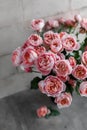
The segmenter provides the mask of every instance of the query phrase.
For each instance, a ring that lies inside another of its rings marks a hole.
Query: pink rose
[[[55,53],[61,52],[62,50],[62,44],[60,39],[57,39],[53,40],[50,46],[52,52],[53,51]]]
[[[64,92],[66,93],[61,93],[59,96],[55,98],[55,103],[57,103],[58,108],[70,107],[68,106],[70,106],[72,101],[72,97],[70,93]]]
[[[87,68],[87,51],[85,51],[84,53],[83,51],[82,58],[82,62]]]
[[[13,51],[12,56],[12,62],[15,66],[19,66],[21,64],[22,60],[22,56],[21,55],[22,51],[20,47],[17,48],[17,49]]]
[[[62,43],[63,45],[63,49],[64,47],[66,51],[70,51],[77,50],[79,49],[79,45],[76,41],[72,36],[68,35],[68,36],[63,37]]]
[[[57,20],[52,20],[54,19],[50,20],[47,22],[50,29],[51,28],[55,28],[59,26],[59,24]]]
[[[44,33],[44,41],[47,45],[51,45],[52,41],[55,39],[60,39],[59,35],[57,34],[59,33],[55,33],[51,31],[47,31],[49,32]]]
[[[40,55],[39,55],[36,61],[36,66],[39,71],[44,75],[48,75],[50,73],[54,66],[55,58],[54,60],[54,55],[52,53],[46,52],[48,53],[44,53]]]
[[[29,36],[31,37],[28,38],[28,42],[33,46],[38,46],[42,44],[43,42],[42,38],[38,35],[37,34],[33,34]]]
[[[69,56],[69,60],[70,64],[72,67],[73,69],[76,65],[76,61],[75,58],[71,56],[70,58]]]
[[[70,74],[71,74],[72,70],[72,68],[68,60],[60,60],[56,62],[55,65],[54,70],[57,74],[59,76],[64,76],[64,77]]]
[[[40,119],[40,117],[44,117],[48,114],[50,110],[45,106],[41,106],[41,107],[37,109],[37,115]]]
[[[50,96],[54,97],[61,93],[61,92],[65,91],[66,86],[65,85],[58,77],[54,76],[50,76],[52,75],[49,76],[43,80],[39,82],[38,86],[39,86],[40,91],[48,96]]]
[[[73,69],[72,73],[74,77],[81,80],[86,78],[87,76],[87,71],[86,67],[80,64],[81,65],[75,65],[77,66]]]
[[[79,15],[75,15],[74,18],[76,22],[80,23],[82,21],[82,17],[78,14]]]
[[[34,49],[28,48],[26,48],[23,52],[22,56],[23,58],[23,63],[25,66],[32,67],[30,66],[34,65],[34,63],[37,58],[37,54]]]
[[[44,20],[42,19],[34,19],[31,23],[31,25],[33,29],[33,30],[41,32],[45,24]]]
[[[38,56],[41,55],[41,54],[46,52],[46,48],[43,46],[38,46],[33,48],[35,49],[35,50]]]
[[[81,27],[85,29],[87,32],[87,19],[85,18],[83,18],[80,24],[81,24]]]
[[[80,95],[83,96],[87,97],[87,81],[83,81],[80,85],[79,90]]]

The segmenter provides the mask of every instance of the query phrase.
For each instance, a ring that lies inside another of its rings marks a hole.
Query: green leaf
[[[47,108],[50,110],[50,114],[48,114],[44,117],[49,118],[51,116],[56,116],[60,115],[60,112],[57,110],[53,109],[50,107]]]
[[[67,81],[66,83],[66,88],[65,92],[67,92],[71,93],[72,96],[74,89]]]
[[[75,90],[78,95],[80,95],[79,91],[80,83],[81,82],[77,81],[77,86],[76,84]]]
[[[31,89],[38,89],[38,82],[42,80],[41,78],[37,77],[35,77],[31,82]]]
[[[80,51],[81,49],[82,53],[87,45],[87,36],[81,44]]]

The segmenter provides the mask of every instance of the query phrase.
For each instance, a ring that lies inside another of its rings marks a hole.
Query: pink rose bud
[[[73,20],[68,19],[68,20],[65,21],[65,25],[69,26],[74,27],[76,26],[76,22]]]
[[[87,97],[87,81],[83,81],[80,85],[79,90],[80,95],[83,96]]]
[[[33,30],[41,32],[45,24],[43,19],[34,19],[31,23],[31,25],[33,29]]]
[[[76,22],[80,23],[82,21],[82,17],[78,14],[79,15],[75,15],[74,18]]]
[[[70,93],[64,92],[66,93],[61,93],[60,95],[55,98],[55,103],[57,103],[58,108],[62,108],[69,107],[70,106],[72,101],[72,97]]]
[[[84,28],[87,32],[87,19],[85,18],[84,17],[80,23],[82,28]]]
[[[69,56],[69,60],[70,64],[72,67],[73,69],[76,65],[76,61],[75,58],[71,56],[70,58]]]
[[[46,106],[41,106],[41,107],[37,109],[37,115],[40,119],[40,117],[44,117],[48,114],[49,110]]]
[[[82,62],[87,68],[87,51],[85,51],[84,53],[83,51],[82,58]]]
[[[57,20],[50,20],[49,19],[48,24],[50,28],[55,28],[59,26],[59,24]]]
[[[58,19],[58,21],[60,24],[64,24],[65,23],[65,19],[61,17],[61,18]]]
[[[74,89],[76,86],[76,80],[70,79],[69,78],[68,82]]]

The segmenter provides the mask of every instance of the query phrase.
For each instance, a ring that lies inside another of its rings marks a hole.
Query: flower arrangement
[[[73,19],[67,19],[61,18],[53,20],[53,19],[46,21],[46,22],[42,19],[36,19],[31,22],[32,29],[34,30],[34,33],[29,36],[22,46],[13,51],[12,56],[12,60],[13,64],[17,67],[20,67],[23,71],[28,72],[37,72],[43,75],[40,77],[35,77],[31,82],[31,89],[38,89],[42,92],[41,93],[45,94],[49,97],[52,97],[54,101],[57,105],[59,109],[61,108],[68,107],[71,105],[73,92],[76,91],[77,94],[87,97],[87,19],[83,18],[79,15],[75,15]],[[37,109],[37,113],[38,117],[48,117],[52,115],[55,116],[59,114],[59,110],[57,108],[56,110],[51,108],[44,105]],[[36,70],[33,69],[36,68]]]

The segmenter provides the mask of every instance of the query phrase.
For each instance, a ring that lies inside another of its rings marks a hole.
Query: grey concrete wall
[[[11,54],[14,49],[19,46],[23,44],[23,43],[32,32],[31,28],[30,27],[30,21],[35,18],[42,18],[47,19],[50,17],[61,17],[59,16],[69,17],[77,13],[80,13],[82,16],[87,17],[87,0],[0,0],[0,98],[14,93],[22,90],[27,88],[28,84],[29,84],[31,79],[33,78],[35,74],[27,74],[22,72],[18,72],[12,65],[11,60]]]

